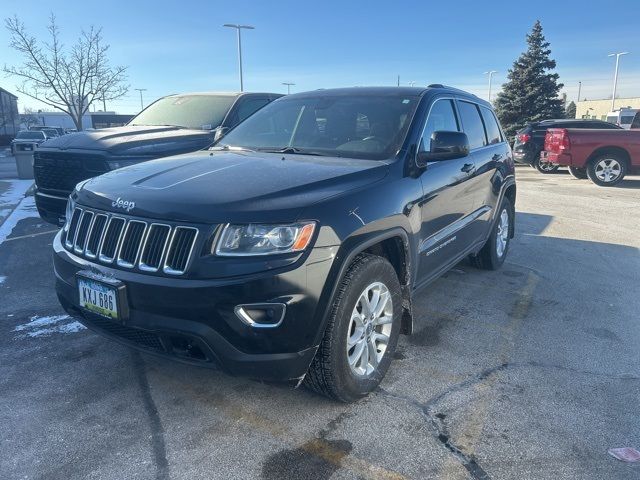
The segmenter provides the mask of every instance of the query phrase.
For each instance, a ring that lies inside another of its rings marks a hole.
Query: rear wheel
[[[590,180],[597,185],[602,186],[613,186],[620,182],[624,177],[626,173],[626,161],[620,155],[613,153],[608,153],[599,156],[590,162],[587,168],[587,175]]]
[[[509,198],[504,197],[498,211],[498,217],[489,238],[483,247],[477,255],[471,257],[472,263],[479,268],[489,270],[496,270],[502,265],[508,252],[512,230],[514,223],[514,208]]]
[[[587,173],[586,168],[582,168],[570,166],[568,168],[569,172],[574,178],[579,179],[587,179]]]
[[[375,389],[383,378],[391,362],[398,340],[402,310],[401,287],[394,269],[385,258],[364,254],[357,257],[351,265],[340,285],[323,340],[304,380],[305,386],[323,395],[345,402],[355,401]]]
[[[536,159],[533,166],[541,173],[546,174],[552,173],[558,170],[559,166],[550,162],[542,162],[539,158],[537,159]]]

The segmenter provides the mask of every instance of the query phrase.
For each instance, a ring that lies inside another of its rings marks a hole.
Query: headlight
[[[75,202],[70,196],[68,199],[65,212],[65,223],[64,228],[63,226],[65,232],[68,231],[69,227],[75,208]]]
[[[132,165],[133,165],[140,162],[140,160],[123,159],[121,160],[107,160],[107,163],[110,169],[110,170],[114,170]]]
[[[302,251],[308,246],[312,238],[315,227],[315,221],[283,225],[256,224],[236,225],[226,225],[215,247],[215,254],[222,256],[243,256],[264,255]]]

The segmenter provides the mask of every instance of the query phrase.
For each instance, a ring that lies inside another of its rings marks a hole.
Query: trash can
[[[14,154],[19,179],[33,179],[34,175],[33,162],[34,162],[33,155],[34,151],[37,147],[36,144],[22,144],[16,146]]]

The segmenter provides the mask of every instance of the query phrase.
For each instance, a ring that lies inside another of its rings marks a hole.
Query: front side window
[[[393,157],[401,146],[419,100],[417,96],[361,94],[338,96],[317,95],[284,97],[267,105],[235,128],[220,143],[224,145],[267,151],[290,150],[294,153],[380,160]]]
[[[436,131],[460,131],[458,122],[452,100],[436,100],[431,109],[423,133],[421,143],[422,150],[429,151],[432,134]]]
[[[174,126],[193,129],[211,130],[217,128],[223,121],[228,111],[237,97],[228,95],[178,95],[162,98],[152,104],[132,119],[129,125],[164,126]]]
[[[458,104],[459,109],[464,131],[469,139],[470,149],[480,148],[487,145],[484,128],[478,108],[475,104],[463,101],[459,101]]]
[[[480,109],[484,123],[487,135],[488,140],[488,144],[496,144],[502,142],[502,136],[495,116],[491,110],[485,107],[481,107]]]
[[[242,101],[237,110],[237,124],[243,121],[265,105],[269,103],[269,99],[265,98],[253,98]]]

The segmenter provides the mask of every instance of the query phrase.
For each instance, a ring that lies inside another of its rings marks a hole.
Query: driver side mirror
[[[217,127],[214,136],[214,143],[215,143],[222,139],[230,129],[229,127]]]
[[[442,161],[462,158],[468,156],[470,148],[468,138],[466,134],[462,132],[450,131],[436,131],[431,134],[430,151],[419,151],[416,157],[416,162],[419,167],[424,167],[430,161]]]

